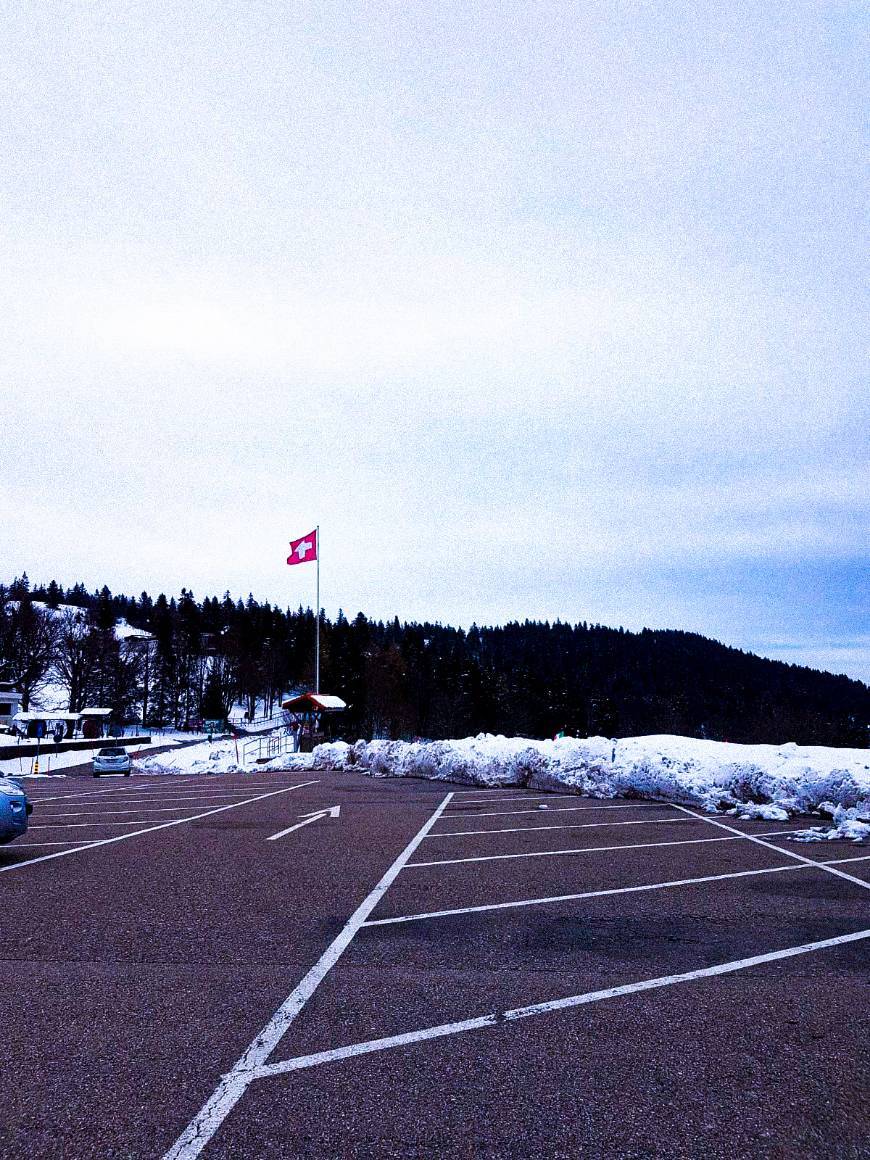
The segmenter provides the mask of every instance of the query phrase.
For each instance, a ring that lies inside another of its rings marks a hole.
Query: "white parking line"
[[[120,793],[112,797],[108,803],[103,801],[79,801],[74,803],[77,808],[83,806],[101,807],[106,805],[139,803],[174,801],[183,802],[193,802],[218,799],[250,796],[250,788],[246,791],[201,793],[182,795],[170,795],[155,794],[144,796],[127,796]],[[37,799],[32,799],[35,805],[42,805]]]
[[[524,794],[524,795],[513,797],[502,797],[495,799],[487,797],[477,799],[473,798],[463,800],[460,804],[463,806],[471,804],[499,804],[502,802],[525,801],[554,800],[569,798],[577,798],[578,794]],[[455,817],[455,811],[450,815]]]
[[[123,789],[95,789],[69,794],[42,796],[34,792],[31,787],[25,786],[29,798],[35,803],[42,803],[111,794],[120,795],[125,792],[134,792],[159,796],[166,791],[159,790],[155,785],[153,790],[127,782]],[[184,791],[191,794],[204,791],[207,783],[199,783],[194,785],[176,786],[171,787],[173,792]]]
[[[86,801],[77,801],[66,805],[54,803],[51,810],[45,810],[38,802],[34,804],[33,817],[94,816],[97,812],[114,813],[133,813],[139,811],[147,812],[167,808],[171,809],[204,808],[208,805],[229,802],[250,796],[255,791],[252,787],[247,794],[234,795],[211,795],[177,799],[156,797],[147,799],[112,799],[94,802]]]
[[[44,829],[75,828],[87,828],[119,826],[137,826],[152,819],[136,818],[124,821],[104,821],[99,819],[89,822],[65,823],[39,823],[28,826],[28,833],[34,830]]]
[[[674,846],[705,844],[713,842],[736,841],[738,837],[729,835],[723,837],[677,840],[647,843],[638,843],[545,851],[541,851],[446,859],[423,862],[408,863],[408,867],[426,867],[530,858],[540,858],[614,851],[646,849]],[[761,836],[780,836],[793,831],[776,831]]]
[[[764,848],[789,857],[798,862],[807,865],[824,869],[829,873],[858,885],[866,889],[870,889],[870,882],[833,868],[837,861],[853,861],[854,859],[835,860],[834,862],[819,862],[799,854],[792,850],[783,848],[762,840],[765,835],[752,835],[705,815],[701,815],[683,806],[676,806],[685,814],[708,823]]]
[[[16,853],[22,849],[33,847],[54,846],[61,846],[88,845],[92,844],[92,840],[85,839],[79,840],[53,841],[20,842],[16,841],[14,849]]]
[[[600,828],[622,826],[652,825],[657,824],[670,825],[693,821],[691,818],[666,818],[662,819],[644,819],[613,822],[575,823],[558,824],[551,826],[528,826],[461,831],[441,832],[427,834],[427,840],[436,840],[441,838],[473,836],[488,834],[515,833],[528,833],[541,831],[586,828]]]
[[[261,794],[244,801],[215,808],[199,814],[156,824],[134,832],[109,838],[96,840],[85,845],[58,851],[22,862],[0,867],[0,873],[23,869],[32,865],[76,853],[130,839],[130,838],[154,832],[204,818],[228,810],[236,808],[313,784],[318,784],[318,781],[311,781]],[[132,823],[102,823],[108,825],[123,825]],[[99,823],[79,823],[73,825],[93,825]],[[33,828],[63,828],[53,826]]]
[[[100,816],[104,816],[124,814],[136,814],[160,812],[176,812],[180,809],[187,808],[183,805],[177,805],[169,807],[140,805],[136,808],[116,810],[112,809],[100,809]],[[36,814],[39,818],[60,818],[93,816],[92,811],[79,810],[65,813],[42,813],[41,811]],[[222,801],[222,796],[205,799],[211,801]],[[197,808],[204,803],[192,803],[189,808]]]
[[[618,810],[644,808],[674,808],[671,803],[647,802],[616,806],[597,806],[557,807],[551,810],[540,807],[529,810],[520,810],[464,813],[460,812],[452,812],[443,816],[453,818],[474,818],[494,816],[507,816],[523,814],[547,812],[553,813],[560,812],[574,812],[588,810]]]
[[[191,1160],[200,1154],[243,1095],[254,1077],[256,1069],[263,1066],[308,1000],[340,957],[419,845],[425,835],[437,821],[453,796],[449,792],[431,816],[389,868],[379,882],[355,911],[342,930],[252,1042],[231,1070],[223,1076],[217,1088],[167,1153],[162,1160]]]
[[[473,913],[479,913],[639,892],[644,892],[775,873],[792,872],[831,864],[808,861],[803,863],[690,878],[632,886],[491,904],[427,912],[396,917],[371,920],[362,925],[366,927],[396,924]],[[835,860],[836,863],[866,861],[870,859],[869,855]],[[862,886],[869,886],[863,880],[855,879]]]
[[[484,792],[494,800],[499,800],[494,795],[500,793],[514,793],[524,788],[522,785],[509,785],[505,786],[496,786],[489,789],[485,786],[479,786],[473,789],[454,791],[454,799]]]
[[[511,1022],[664,987],[723,975],[806,954],[842,946],[870,938],[870,929],[847,934],[677,974],[654,978],[549,1001],[411,1032],[358,1043],[331,1050],[314,1053],[258,1067],[252,1079],[265,1079],[365,1054],[406,1046],[433,1039],[496,1026],[505,1022]]]
[[[54,801],[57,801],[115,793],[120,792],[113,789],[94,790],[84,791],[72,794],[68,794],[47,796],[41,796],[33,793],[29,786],[24,786],[30,800],[37,804]]]

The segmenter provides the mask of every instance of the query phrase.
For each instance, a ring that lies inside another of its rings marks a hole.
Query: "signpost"
[[[38,720],[36,724],[37,751],[35,760],[34,773],[35,775],[39,775],[39,762],[41,741],[45,734],[46,727],[44,721]]]

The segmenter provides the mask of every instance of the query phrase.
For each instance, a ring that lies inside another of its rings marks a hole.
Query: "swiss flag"
[[[317,560],[317,531],[315,530],[302,538],[290,541],[291,550],[287,560],[288,566],[310,562]]]

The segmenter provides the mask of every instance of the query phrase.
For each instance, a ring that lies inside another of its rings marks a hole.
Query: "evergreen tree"
[[[692,633],[644,630],[634,633],[590,623],[516,621],[500,626],[472,626],[467,632],[433,622],[370,621],[361,612],[350,622],[341,609],[334,622],[320,612],[322,687],[349,702],[341,724],[348,736],[445,737],[488,731],[542,738],[563,729],[575,734],[634,735],[668,732],[719,739],[866,746],[870,719],[870,688],[856,681],[756,657]],[[49,678],[66,686],[71,708],[104,703],[118,715],[133,714],[144,700],[151,723],[184,723],[221,703],[225,715],[240,698],[251,716],[273,711],[282,693],[314,688],[315,612],[309,608],[283,610],[253,598],[207,597],[199,603],[186,587],[176,599],[113,595],[107,586],[90,594],[80,582],[64,592],[56,580],[34,590],[25,573],[0,590],[0,674],[19,683],[26,705]],[[153,633],[153,643],[118,641],[117,618]],[[82,616],[58,610],[63,603],[82,610]]]

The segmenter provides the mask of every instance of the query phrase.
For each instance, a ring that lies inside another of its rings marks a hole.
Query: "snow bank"
[[[424,743],[360,741],[351,746],[340,743],[315,748],[314,764],[330,768],[355,768],[374,777],[418,777],[474,786],[524,786],[532,789],[571,792],[602,798],[645,798],[698,806],[710,812],[727,811],[741,817],[786,820],[791,814],[819,812],[832,815],[836,809],[857,811],[851,821],[870,814],[870,750],[784,745],[743,745],[664,735],[613,740],[602,737],[540,741],[482,734],[474,738]]]
[[[235,772],[239,768],[232,742],[221,742],[210,744],[204,744],[184,747],[177,750],[159,754],[134,761],[134,772],[142,774],[171,774],[224,773]]]
[[[246,763],[245,750],[241,742],[237,745],[230,739],[189,746],[170,752],[158,754],[142,759],[134,760],[135,773],[142,774],[164,775],[191,774],[220,774],[281,769],[309,769],[314,763],[313,754],[285,754],[265,763],[257,763],[255,750],[250,752],[250,760]]]
[[[833,828],[799,831],[801,841],[847,836],[858,841],[870,836],[870,750],[784,745],[743,745],[664,735],[614,740],[600,737],[541,741],[482,734],[474,738],[422,743],[383,741],[334,742],[316,747],[313,754],[285,754],[261,765],[252,759],[245,765],[244,747],[226,739],[137,760],[136,772],[159,774],[216,774],[258,770],[307,769],[357,770],[372,777],[417,777],[470,786],[502,787],[521,786],[536,790],[576,793],[601,798],[640,798],[678,803],[749,819],[784,821],[794,814],[819,814],[833,819]]]

